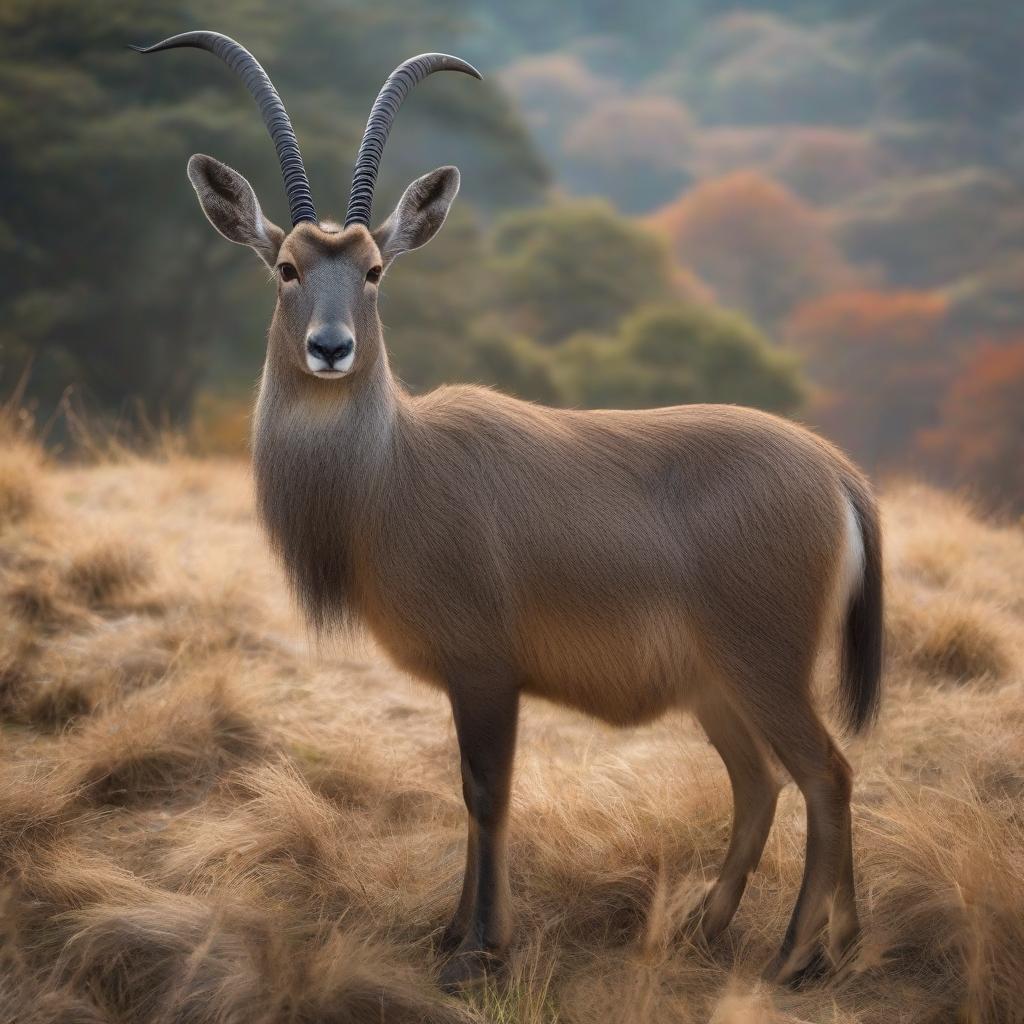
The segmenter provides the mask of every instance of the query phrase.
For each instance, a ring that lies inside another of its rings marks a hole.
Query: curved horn
[[[471,65],[457,57],[436,53],[427,53],[408,59],[391,73],[374,102],[359,149],[354,172],[345,225],[360,224],[369,227],[374,190],[384,146],[398,109],[412,88],[430,74],[443,70],[460,71],[481,80],[481,74]]]
[[[193,47],[209,51],[219,57],[241,78],[258,105],[264,122],[272,138],[279,159],[293,227],[303,221],[317,221],[308,181],[294,131],[285,108],[269,77],[253,55],[236,41],[222,34],[210,31],[191,31],[176,35],[148,47],[131,46],[136,52],[149,53],[180,47]]]

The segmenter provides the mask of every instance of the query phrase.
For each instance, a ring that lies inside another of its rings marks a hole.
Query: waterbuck
[[[371,204],[382,151],[397,109],[411,87],[438,69],[478,73],[459,58],[430,53],[406,61],[388,78],[373,107],[359,151],[345,224],[318,220],[292,126],[271,81],[247,49],[215,32],[187,32],[142,51],[191,46],[213,51],[241,76],[261,109],[281,163],[292,223],[287,232],[268,221],[246,179],[209,156],[193,155],[187,171],[207,218],[226,239],[253,248],[276,276],[277,295],[255,415],[253,452],[259,514],[306,616],[320,631],[357,623],[366,627],[395,664],[448,693],[460,748],[463,791],[470,821],[462,897],[442,940],[450,955],[440,978],[449,987],[476,978],[508,948],[511,930],[505,839],[520,695],[537,695],[620,726],[645,723],[676,707],[693,711],[726,765],[734,797],[734,828],[721,871],[689,921],[709,941],[730,922],[772,825],[779,786],[772,761],[781,762],[805,796],[807,817],[806,868],[793,916],[767,976],[794,984],[849,956],[858,936],[851,843],[851,769],[812,704],[811,681],[817,653],[833,632],[839,635],[840,699],[846,723],[855,732],[870,723],[880,701],[882,569],[878,511],[867,481],[836,448],[801,427],[762,412],[730,406],[694,405],[643,411],[576,411],[540,407],[481,387],[454,386],[413,397],[392,376],[377,308],[379,282],[398,256],[426,244],[443,225],[461,181],[456,167],[442,167],[412,182],[389,217],[371,231]]]

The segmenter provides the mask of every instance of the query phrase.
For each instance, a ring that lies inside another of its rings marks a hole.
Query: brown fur
[[[865,479],[836,449],[804,429],[761,412],[725,406],[693,406],[637,412],[549,410],[478,387],[448,387],[414,399],[392,377],[384,346],[373,269],[426,242],[439,228],[458,189],[458,171],[444,167],[414,182],[378,231],[302,223],[279,243],[244,179],[208,158],[194,156],[189,171],[208,216],[225,236],[253,247],[279,272],[278,295],[256,413],[253,452],[259,511],[307,617],[317,629],[364,624],[397,664],[448,693],[460,744],[464,795],[470,818],[463,896],[445,938],[458,952],[442,977],[450,985],[477,976],[508,943],[511,928],[505,848],[519,694],[535,694],[621,726],[647,722],[676,707],[694,709],[728,767],[736,806],[734,835],[721,876],[695,915],[708,939],[727,924],[765,843],[777,788],[767,758],[775,756],[798,783],[808,807],[806,872],[790,926],[771,974],[796,982],[825,963],[823,935],[832,917],[832,957],[845,957],[857,936],[850,829],[850,769],[812,707],[812,669],[830,623],[844,619],[842,698],[850,725],[861,728],[877,706],[881,626],[881,556],[876,507]],[[307,339],[326,326],[355,340],[354,360],[343,375],[325,379],[307,365]],[[229,213],[205,200],[202,178],[206,165],[241,199]]]

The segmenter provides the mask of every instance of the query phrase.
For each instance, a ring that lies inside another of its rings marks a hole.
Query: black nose
[[[324,361],[329,367],[333,367],[334,363],[343,360],[354,350],[354,339],[351,333],[345,328],[333,325],[319,329],[307,336],[307,348],[310,354]]]

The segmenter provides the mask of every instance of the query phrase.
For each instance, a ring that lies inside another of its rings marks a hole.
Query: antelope
[[[621,727],[644,723],[680,707],[695,715],[727,768],[734,804],[731,838],[718,876],[689,916],[690,935],[709,943],[728,925],[763,851],[775,812],[781,764],[805,797],[807,830],[804,876],[785,937],[765,976],[794,985],[826,973],[854,955],[859,934],[851,840],[851,768],[814,706],[811,677],[820,650],[838,634],[839,702],[848,730],[863,731],[878,712],[882,656],[882,551],[878,510],[866,478],[833,445],[794,423],[751,409],[722,405],[692,405],[641,411],[585,411],[542,407],[478,386],[447,386],[417,397],[405,391],[391,371],[378,312],[379,283],[400,255],[424,246],[442,226],[461,184],[458,169],[445,165],[411,182],[389,217],[371,231],[371,206],[382,152],[398,108],[411,88],[437,70],[480,73],[456,57],[431,52],[405,61],[387,79],[372,108],[358,153],[344,225],[318,219],[292,125],[271,80],[245,47],[218,33],[194,30],[139,51],[195,47],[214,53],[242,78],[258,105],[278,153],[292,223],[287,232],[268,220],[246,178],[208,155],[192,155],[186,170],[206,217],[224,238],[252,248],[276,277],[277,296],[255,410],[252,450],[258,513],[303,613],[317,631],[364,627],[398,667],[448,694],[454,721],[469,822],[462,896],[439,944],[448,955],[439,982],[451,990],[501,966],[512,936],[506,845],[520,697],[532,694]]]

